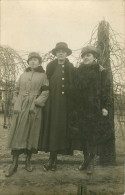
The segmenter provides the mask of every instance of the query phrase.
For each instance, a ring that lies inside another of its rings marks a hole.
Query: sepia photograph
[[[0,3],[0,195],[125,195],[125,0],[33,0],[1,0]]]

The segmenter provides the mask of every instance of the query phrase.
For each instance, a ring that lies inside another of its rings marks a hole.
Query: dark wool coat
[[[76,75],[74,79],[75,93],[75,99],[74,110],[73,114],[75,111],[77,118],[77,122],[76,126],[80,131],[80,139],[83,146],[85,141],[86,142],[88,146],[89,152],[94,147],[100,144],[104,144],[110,141],[114,141],[115,138],[114,133],[112,113],[111,106],[113,102],[112,96],[110,96],[111,87],[110,82],[108,78],[108,73],[105,69],[101,71],[99,66],[98,64],[94,64],[86,65],[82,63],[76,71]],[[103,116],[102,113],[102,108],[106,108],[109,112],[107,116]]]
[[[10,130],[8,145],[8,147],[14,150],[29,149],[27,150],[37,151],[38,147],[40,133],[41,127],[41,123],[43,123],[43,116],[41,111],[42,111],[49,94],[49,83],[46,75],[42,67],[40,66],[39,66],[32,72],[30,67],[26,69],[26,71],[21,75],[19,80],[16,86],[14,94],[14,113],[12,119]]]
[[[62,65],[58,64],[58,60],[56,59],[48,64],[47,67],[46,73],[49,80],[49,85],[50,93],[45,109],[45,123],[44,134],[42,138],[40,138],[44,140],[40,142],[43,143],[41,147],[44,151],[48,152],[49,151],[57,151],[58,153],[62,153],[69,154],[70,152],[70,142],[69,138],[68,127],[69,103],[70,91],[72,83],[72,79],[73,71],[74,69],[73,64],[70,63],[68,59],[66,59],[64,65]]]

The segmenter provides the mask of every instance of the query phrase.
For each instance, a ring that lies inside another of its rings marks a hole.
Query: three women
[[[30,163],[31,155],[35,150],[36,153],[39,148],[50,153],[49,162],[43,166],[45,170],[56,170],[57,154],[71,154],[71,141],[69,138],[69,120],[71,96],[73,89],[76,93],[77,101],[76,111],[78,118],[78,124],[80,131],[81,143],[84,156],[84,161],[78,170],[83,170],[88,168],[96,153],[98,146],[102,140],[111,138],[112,134],[109,135],[107,132],[109,127],[102,128],[103,121],[108,125],[108,115],[109,113],[107,105],[109,104],[106,92],[106,71],[98,63],[99,53],[97,49],[91,46],[83,48],[81,56],[83,60],[78,69],[74,70],[73,64],[66,58],[72,53],[65,42],[58,42],[52,52],[52,54],[57,58],[47,65],[46,76],[41,65],[41,57],[36,53],[30,53],[28,60],[29,68],[22,74],[16,87],[18,96],[14,106],[14,114],[11,126],[9,146],[12,150],[13,162],[7,175],[10,176],[17,170],[19,153],[20,154],[24,152],[27,154],[25,167],[27,171],[33,171]],[[42,117],[42,108],[45,104],[46,101],[46,105],[44,111],[44,121]],[[45,127],[40,131],[41,125],[41,120]],[[108,137],[104,138],[107,133]],[[74,78],[74,72],[76,72],[75,76]],[[91,171],[89,168],[89,174]]]

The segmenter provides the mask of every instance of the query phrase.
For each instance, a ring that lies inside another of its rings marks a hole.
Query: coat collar
[[[93,69],[98,70],[101,72],[103,72],[107,70],[101,65],[95,62],[94,62],[91,64],[89,64],[87,65],[82,62],[79,67],[80,72],[82,69],[91,69],[89,70]]]
[[[42,66],[37,66],[39,67],[34,68],[35,72],[45,73],[43,72],[45,72]],[[28,69],[27,67],[25,71],[28,72],[32,71],[31,67],[28,67]]]
[[[52,61],[47,65],[46,75],[47,74],[48,79],[50,79],[53,74],[55,70],[58,65],[58,60],[56,59]],[[67,75],[69,71],[70,66],[72,69],[73,66],[71,62],[70,64],[70,61],[66,58],[64,65],[64,72],[65,70],[64,76],[67,77],[69,76]]]
[[[58,59],[56,59],[54,60],[49,63],[51,66],[54,65],[58,65]],[[69,64],[70,63],[68,59],[69,58],[66,58],[64,64],[65,65]]]

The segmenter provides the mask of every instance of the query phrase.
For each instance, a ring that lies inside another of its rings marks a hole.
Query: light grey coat
[[[16,86],[14,97],[15,101],[14,106],[14,112],[10,129],[9,141],[8,142],[8,147],[12,149],[38,149],[38,145],[41,126],[41,124],[43,121],[42,110],[43,106],[44,106],[49,94],[49,90],[48,89],[49,83],[47,79],[46,74],[41,71],[33,71],[29,70],[31,71],[25,72],[23,73],[20,78]]]

